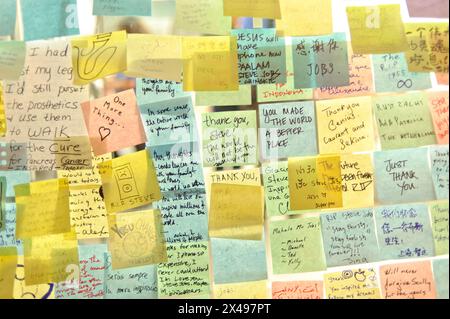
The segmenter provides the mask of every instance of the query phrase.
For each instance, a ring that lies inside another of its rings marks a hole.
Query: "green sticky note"
[[[151,16],[152,4],[152,0],[122,0],[118,1],[104,0],[94,0],[93,7],[93,14],[97,16]]]
[[[439,259],[433,260],[433,274],[436,285],[437,295],[437,299],[449,299],[449,259],[447,258],[445,259]]]
[[[256,116],[256,111],[236,111],[232,112],[202,113],[203,149],[203,164],[207,167],[228,167],[250,165],[256,165],[258,161],[257,158],[257,139]]]
[[[432,223],[432,228],[435,246],[435,255],[444,255],[449,253],[449,201],[444,201],[442,202],[430,203],[429,208],[430,208]]]
[[[268,216],[276,216],[289,214],[289,194],[288,171],[288,163],[285,161],[281,162],[262,163],[263,182],[265,191],[265,199],[266,209]]]
[[[379,132],[381,145],[383,150],[396,149],[432,145],[436,143],[436,138],[433,123],[428,104],[428,99],[425,93],[421,92],[414,92],[401,95],[379,96],[373,97],[373,104]]]
[[[373,70],[375,78],[375,84],[376,92],[401,92],[411,90],[424,90],[432,87],[430,73],[419,72],[409,72],[406,58],[404,53],[399,53],[395,54],[372,55],[373,66]]]
[[[292,219],[280,221],[275,221],[270,223],[270,242],[272,258],[273,274],[285,274],[320,271],[326,270],[325,258],[322,243],[320,220],[319,216],[313,218]]]
[[[190,93],[183,92],[182,84],[177,82],[165,80],[145,78],[136,78],[136,94],[138,105],[143,105],[148,104],[159,101],[177,98],[185,96],[190,96]]]
[[[439,146],[434,146],[430,147],[431,167],[431,171],[434,184],[434,188],[436,193],[436,199],[449,199],[449,145],[441,145]]]
[[[238,105],[243,106],[252,104],[252,89],[251,85],[240,85],[238,91],[226,91],[218,92],[212,91],[206,92],[195,92],[195,106],[227,106]]]
[[[16,19],[16,0],[2,0],[1,3],[0,24],[0,36],[8,36],[13,35],[15,31]]]
[[[26,46],[25,42],[21,41],[0,41],[0,80],[18,80],[22,72],[24,66],[25,60],[26,50]],[[6,91],[6,86],[3,90]]]

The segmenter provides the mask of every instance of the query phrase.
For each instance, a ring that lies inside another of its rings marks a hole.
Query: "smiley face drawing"
[[[125,253],[131,257],[135,258],[144,256],[148,252],[150,248],[150,244],[148,236],[144,233],[135,231],[127,234],[123,240],[123,248]]]

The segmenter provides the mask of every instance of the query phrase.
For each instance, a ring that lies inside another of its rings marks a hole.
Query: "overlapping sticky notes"
[[[208,214],[206,196],[207,195],[195,192],[177,192],[170,195],[165,195],[162,200],[155,203],[154,206],[160,210],[163,219],[164,233],[166,241],[170,244],[175,243],[201,241],[207,241],[208,237]]]
[[[422,23],[418,22],[416,23],[405,23],[405,29],[409,45],[409,46],[405,53],[407,58],[408,66],[410,71],[421,72],[427,72],[434,71],[438,73],[449,73],[449,32],[448,34],[449,26],[448,22],[432,22]]]
[[[209,263],[208,242],[198,242],[194,243],[179,243],[169,245],[167,250],[168,260],[166,263],[162,263],[157,266],[158,290],[158,298],[162,299],[166,298],[197,297],[209,297],[210,286],[209,273]]]
[[[103,299],[105,293],[104,289],[105,269],[105,259],[107,248],[105,244],[98,244],[94,245],[79,245],[79,263],[80,267],[75,277],[56,285],[55,294],[55,299]]]
[[[289,158],[288,163],[288,176],[289,182],[290,210],[310,210],[342,207],[343,202],[342,195],[340,160],[340,156],[320,156],[316,157],[305,157]]]
[[[225,112],[203,113],[202,118],[203,154],[203,165],[206,167],[227,167],[249,165],[253,165],[257,164],[257,136],[256,111],[234,111],[232,112]]]
[[[198,0],[194,2],[190,0],[176,0],[175,15],[175,30],[185,32],[199,33],[213,35],[228,35],[231,28],[232,21],[231,18],[224,15],[224,4],[223,0]]]
[[[35,285],[27,285],[26,283],[24,261],[24,256],[19,254],[18,258],[18,262],[16,270],[14,286],[14,299],[54,299],[55,285],[52,283],[41,284]]]
[[[153,146],[189,142],[197,140],[197,134],[195,122],[195,116],[191,97],[188,96],[165,100],[152,103],[140,105],[141,117],[148,140],[147,145]]]
[[[189,95],[191,93],[183,92],[183,88],[181,83],[166,80],[146,78],[136,78],[136,94],[139,106],[159,101],[166,100],[183,96]]]
[[[387,204],[413,202],[435,200],[435,195],[432,179],[428,163],[428,150],[425,148],[416,148],[414,149],[407,149],[379,152],[374,153],[375,181],[376,199],[383,204]]]
[[[126,31],[119,31],[114,32],[73,38],[71,42],[72,46],[72,59],[74,74],[74,83],[78,85],[87,84],[95,80],[103,78],[106,76],[125,71],[127,67],[127,35]]]
[[[26,50],[26,46],[25,42],[21,41],[0,41],[0,79],[5,80],[18,80],[22,72],[24,66],[25,60]]]
[[[437,199],[449,199],[449,145],[443,146],[430,146],[431,167],[431,171],[434,185],[435,194]]]
[[[143,150],[135,153],[125,155],[100,164],[99,167],[102,178],[104,199],[108,213],[112,213],[127,210],[145,205],[161,199],[161,194],[159,185],[157,181],[156,173],[151,156],[147,150]]]
[[[183,87],[184,91],[234,91],[238,90],[238,71],[237,42],[235,37],[223,36],[213,36],[209,37],[184,37],[182,41],[182,52],[184,61],[183,66]]]
[[[408,46],[401,14],[401,9],[399,4],[388,4],[390,5],[366,6],[351,6],[346,8],[351,37],[353,52],[359,54],[372,54],[395,53],[407,51]]]
[[[424,90],[432,87],[430,73],[409,72],[407,61],[404,53],[397,53],[395,54],[380,54],[372,56],[376,92],[392,92],[399,91],[399,92],[411,90]]]
[[[447,258],[445,259],[439,259],[433,260],[433,272],[435,280],[437,297],[439,299],[449,299],[449,259]]]
[[[137,34],[129,34],[127,40],[127,68],[126,75],[133,77],[150,78],[154,78],[162,80],[181,81],[181,77],[183,66],[181,47],[181,37],[177,36],[165,35]]]
[[[274,281],[272,284],[272,299],[323,299],[323,281],[288,281],[278,282]]]
[[[380,299],[380,289],[378,285],[377,274],[373,268],[357,268],[340,271],[340,272],[328,273],[324,275],[324,280],[326,295],[326,299]]]
[[[375,208],[375,214],[377,229],[378,241],[380,249],[380,256],[382,260],[426,257],[430,257],[434,256],[434,245],[427,204],[402,204],[404,205],[384,206],[379,206]]]
[[[230,33],[237,37],[239,84],[269,84],[286,83],[286,60],[285,39],[277,36],[275,29],[263,28],[258,29],[235,29]]]
[[[30,183],[31,173],[30,171],[0,171],[0,176],[5,177],[6,177],[6,192],[5,196],[8,197],[14,197],[15,195],[14,186],[18,184]]]
[[[374,149],[374,134],[372,112],[372,101],[371,97],[354,97],[350,98],[319,101],[316,104],[318,128],[319,149],[321,154],[334,153],[348,153],[366,151],[370,151]]]
[[[93,5],[93,15],[100,16],[151,16],[152,4],[152,0],[101,0],[94,0]]]
[[[341,86],[321,87],[316,89],[314,93],[316,99],[330,99],[340,97],[347,97],[368,95],[374,93],[374,85],[372,77],[372,66],[371,55],[366,55],[353,53],[351,42],[347,42],[348,67],[349,79],[349,86]]]
[[[281,20],[276,21],[277,29],[285,36],[304,36],[328,34],[332,33],[333,29],[332,6],[332,0],[317,0],[313,1],[305,0],[280,0]]]
[[[108,216],[110,235],[108,242],[108,247],[111,254],[112,269],[120,269],[155,264],[167,261],[167,257],[166,244],[163,233],[162,218],[159,210],[144,210],[140,211],[114,214]]]
[[[0,36],[10,36],[14,35],[15,31],[16,21],[16,0],[6,0],[2,1],[2,13],[0,16]]]
[[[244,17],[253,17],[277,19],[281,17],[280,9],[279,0],[223,0],[223,13],[225,16]]]
[[[156,265],[150,265],[139,267],[128,268],[119,270],[112,270],[111,257],[108,252],[106,259],[105,282],[105,294],[104,299],[157,299],[157,288]]]
[[[213,183],[211,186],[211,193],[209,217],[209,234],[211,237],[253,240],[261,240],[262,236],[264,219],[264,188],[261,186],[254,186],[246,185]],[[242,198],[247,199],[242,202]]]
[[[215,171],[211,172],[205,176],[206,191],[207,195],[211,193],[211,186],[213,183],[245,185],[261,186],[260,168],[247,168],[245,169],[227,170]]]
[[[211,243],[214,277],[215,284],[236,283],[250,281],[257,281],[267,279],[266,249],[264,240],[259,241],[230,239],[212,238]]]
[[[309,101],[303,102],[293,102],[285,103],[259,104],[260,126],[260,140],[262,157],[266,159],[274,159],[298,156],[317,155],[316,130],[316,122],[315,117],[314,102]]]
[[[64,36],[79,35],[77,4],[76,0],[20,0],[21,10],[24,29],[24,40],[29,41]]]
[[[35,237],[23,240],[24,250],[25,285],[32,285],[52,283],[57,283],[68,280],[73,278],[74,274],[79,268],[78,243],[75,232],[72,231],[67,233]]]
[[[252,105],[252,85],[239,85],[238,91],[218,91],[200,92],[196,92],[195,97],[195,106],[217,106]]]
[[[341,169],[342,185],[343,207],[350,208],[371,207],[374,203],[374,171],[371,154],[343,154],[341,157]]]
[[[442,91],[440,92],[427,92],[428,98],[429,98],[428,102],[432,117],[438,144],[449,144],[449,91]]]
[[[266,279],[261,281],[248,282],[238,283],[222,284],[218,285],[214,285],[214,289],[213,293],[215,299],[267,299],[267,283]]]
[[[431,215],[432,224],[432,229],[435,247],[435,255],[444,255],[449,253],[449,201],[441,201],[439,202],[433,202],[429,204],[429,207]]]
[[[380,267],[380,276],[383,298],[388,299],[435,299],[436,295],[435,280],[434,282],[430,261],[422,261],[418,262],[393,264],[384,265]]]
[[[274,216],[290,214],[289,205],[289,193],[288,170],[288,161],[282,162],[262,163],[262,171],[264,183],[266,209],[268,216]]]
[[[93,151],[96,156],[141,144],[146,143],[146,138],[137,104],[135,94],[133,90],[127,90],[119,93],[107,96],[99,99],[83,102],[81,105],[89,135]]]
[[[429,110],[427,97],[425,93],[421,92],[412,92],[401,95],[392,95],[378,96],[373,98],[373,106],[378,127],[382,149],[385,150],[432,145],[436,143],[436,139],[431,115]]]
[[[333,267],[367,263],[378,262],[379,256],[373,213],[373,209],[369,208],[325,214],[320,215],[321,221],[324,250],[328,267]]]
[[[157,174],[157,178],[160,186],[161,192],[171,192],[187,190],[198,190],[203,189],[205,185],[203,179],[203,170],[197,143],[187,143],[185,144],[170,144],[157,146],[150,148]]]
[[[429,0],[425,2],[421,0],[406,0],[407,5],[410,17],[416,17],[421,18],[425,17],[434,18],[449,18],[449,2],[445,0]]]
[[[5,248],[0,248],[0,299],[12,299],[14,292],[14,282],[17,264],[17,249],[14,247],[7,247]]]
[[[312,88],[336,86],[346,86],[350,84],[349,79],[349,72],[346,33],[335,33],[331,35],[311,37],[296,37],[292,38],[292,51],[294,70],[294,82],[295,88]]]
[[[294,68],[292,56],[292,50],[291,45],[287,45],[285,50],[286,52],[286,83],[270,84],[261,84],[257,85],[257,100],[259,103],[272,102],[293,101],[302,100],[309,100],[313,98],[313,90],[304,88],[295,88],[294,75]]]
[[[49,235],[69,232],[71,228],[70,224],[69,201],[69,188],[67,179],[52,179],[25,184],[15,185],[15,191],[16,195],[15,200],[16,204],[17,216],[16,237],[19,239],[32,238],[30,237]]]
[[[319,271],[327,269],[323,250],[321,229],[319,216],[309,218],[293,219],[278,221],[274,221],[270,223],[270,243],[272,259],[273,274],[287,274]]]

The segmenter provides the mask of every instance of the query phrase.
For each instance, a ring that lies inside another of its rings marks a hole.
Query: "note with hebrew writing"
[[[324,291],[323,285],[323,281],[272,281],[272,299],[323,299]]]
[[[324,274],[324,279],[326,299],[380,299],[380,289],[378,285],[377,274],[374,268],[354,268],[341,271],[341,272],[328,273]]]

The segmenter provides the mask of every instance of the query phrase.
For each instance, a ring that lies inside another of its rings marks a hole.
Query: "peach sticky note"
[[[429,106],[430,108],[438,144],[449,144],[449,91],[433,92],[435,91],[427,93],[429,101]]]
[[[323,281],[290,281],[286,282],[272,282],[272,299],[323,299]]]

